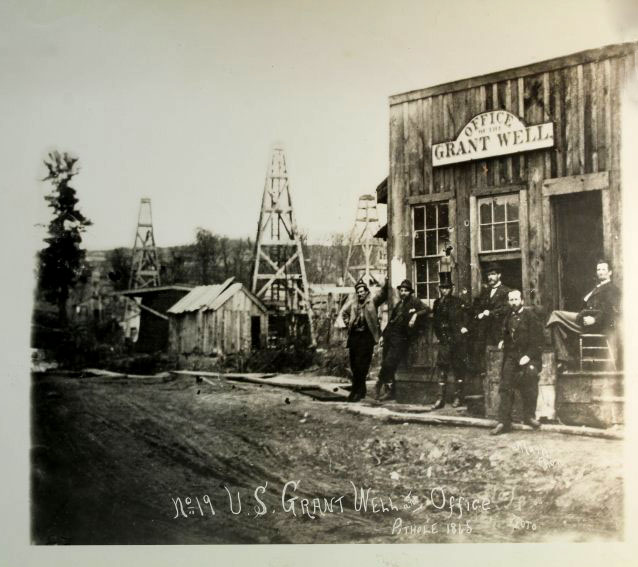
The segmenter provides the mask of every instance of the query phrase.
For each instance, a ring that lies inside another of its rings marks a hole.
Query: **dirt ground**
[[[347,412],[343,403],[320,402],[285,389],[213,379],[211,384],[184,377],[174,380],[148,379],[82,378],[58,375],[34,378],[32,433],[32,542],[39,544],[394,543],[621,540],[623,527],[622,442],[539,432],[516,432],[494,438],[485,429],[387,423]]]

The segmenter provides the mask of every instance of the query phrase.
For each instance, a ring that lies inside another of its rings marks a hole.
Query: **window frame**
[[[417,277],[417,262],[423,259],[426,263],[426,278],[431,275],[427,266],[428,260],[434,260],[437,262],[444,256],[440,251],[442,241],[439,240],[439,231],[446,229],[448,233],[448,242],[455,247],[456,245],[454,237],[455,209],[454,211],[455,199],[447,199],[436,201],[431,201],[413,204],[410,208],[411,226],[411,245],[412,272],[415,289],[415,296],[431,307],[434,301],[438,298],[438,294],[431,296],[429,294],[431,285],[438,285],[440,279],[438,273],[438,268],[435,274],[436,279],[429,279],[425,281],[419,281]],[[434,232],[436,236],[436,245],[437,253],[432,255],[427,254],[427,232]],[[436,228],[427,228],[427,216],[426,209],[433,206],[436,207]],[[439,226],[439,207],[444,204],[447,208],[447,226],[443,227]],[[423,229],[415,229],[415,213],[418,208],[423,209]],[[417,233],[423,233],[423,255],[416,256],[416,237]],[[425,285],[427,294],[424,298],[418,295],[419,285]]]
[[[522,230],[521,213],[521,201],[520,192],[507,193],[492,195],[485,195],[477,196],[476,211],[478,255],[504,255],[521,253],[521,234]],[[498,225],[504,225],[506,248],[493,248],[485,251],[482,247],[483,243],[482,238],[482,228],[486,226],[491,226],[491,242],[493,247],[495,244],[495,227]],[[518,247],[507,247],[508,237],[508,224],[516,222],[518,226]],[[494,205],[495,201],[501,199],[505,199],[504,217],[504,221],[494,221]],[[490,202],[491,206],[491,221],[488,223],[481,223],[481,205],[486,202]],[[516,221],[508,220],[508,200],[514,201],[515,199],[518,209],[518,213]]]

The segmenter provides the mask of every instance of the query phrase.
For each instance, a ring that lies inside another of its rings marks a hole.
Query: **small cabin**
[[[169,352],[179,354],[224,355],[249,351],[265,347],[268,334],[268,316],[267,309],[261,301],[240,283],[233,283],[233,277],[221,284],[196,287],[176,303],[168,310],[169,324]]]

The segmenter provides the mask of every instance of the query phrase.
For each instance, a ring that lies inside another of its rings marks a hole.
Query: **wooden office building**
[[[378,199],[388,206],[387,240],[389,276],[394,287],[405,277],[413,281],[419,298],[430,304],[438,295],[439,272],[445,247],[452,246],[451,269],[456,289],[477,296],[483,283],[481,265],[497,260],[503,268],[503,283],[522,289],[525,302],[546,313],[554,309],[580,310],[583,296],[594,286],[596,259],[604,257],[612,261],[615,284],[622,286],[621,174],[621,105],[623,88],[636,72],[638,43],[628,43],[591,50],[530,65],[396,95],[390,98],[390,167],[387,183],[378,187]],[[425,349],[411,355],[412,365],[425,367],[433,363]]]

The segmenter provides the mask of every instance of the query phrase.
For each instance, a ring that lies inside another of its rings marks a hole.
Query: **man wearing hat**
[[[468,316],[467,307],[458,296],[453,295],[453,285],[450,272],[440,272],[439,277],[440,297],[435,300],[433,307],[433,325],[435,334],[439,342],[437,361],[437,368],[439,375],[439,396],[432,409],[439,409],[445,407],[448,374],[451,367],[455,377],[456,385],[453,407],[457,407],[463,404],[463,386],[467,373],[467,352]]]
[[[385,300],[387,296],[387,282],[378,294],[372,295],[364,280],[359,280],[355,285],[356,299],[343,306],[342,317],[348,329],[347,346],[349,350],[352,379],[352,386],[348,401],[356,402],[366,397],[366,380],[373,355],[374,345],[379,341],[381,334],[378,316],[378,308]]]
[[[378,401],[394,399],[395,393],[395,374],[399,364],[407,355],[410,329],[415,325],[418,315],[427,311],[427,307],[418,299],[414,297],[412,285],[409,280],[403,280],[398,287],[399,300],[392,310],[388,322],[382,334],[383,352],[383,359],[378,381],[376,387]]]
[[[500,342],[503,322],[509,312],[508,295],[510,289],[501,282],[501,267],[496,263],[488,263],[485,269],[487,285],[481,292],[474,309],[474,331],[475,363],[481,373],[485,371],[485,346],[496,346]]]

